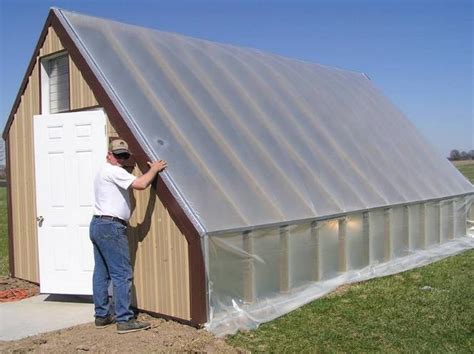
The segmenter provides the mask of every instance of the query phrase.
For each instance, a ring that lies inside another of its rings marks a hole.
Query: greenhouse
[[[333,290],[339,285],[394,273],[420,266],[473,247],[474,241],[467,233],[474,217],[474,188],[445,157],[438,155],[405,116],[385,97],[366,74],[286,58],[252,49],[241,48],[125,24],[53,8],[45,28],[55,30],[62,50],[77,67],[97,102],[81,109],[103,109],[108,118],[109,131],[129,141],[141,172],[145,169],[147,160],[166,159],[170,165],[158,183],[156,192],[163,205],[162,214],[153,213],[156,226],[148,230],[143,242],[137,238],[136,282],[137,308],[206,327],[219,335],[253,327],[286,313]],[[168,248],[169,257],[157,258],[162,242],[175,242],[181,236],[183,245]],[[147,202],[137,199],[137,208],[144,216]],[[162,226],[166,217],[173,226]],[[13,115],[4,134],[8,135]]]

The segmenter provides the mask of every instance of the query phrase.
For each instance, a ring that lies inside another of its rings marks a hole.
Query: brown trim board
[[[7,175],[6,173],[7,181],[7,211],[8,215],[7,219],[8,235],[9,264],[9,268],[10,276],[13,277],[15,276],[14,248],[13,239],[13,216],[12,199],[11,176],[11,162],[9,142],[9,135],[5,140],[6,163],[6,167]]]
[[[186,238],[189,248],[188,255],[189,259],[190,299],[190,303],[191,323],[198,325],[205,323],[207,320],[207,303],[204,259],[201,244],[201,239],[198,232],[159,175],[155,184],[159,199],[168,210],[171,217]],[[81,72],[85,80],[92,90],[100,106],[104,108],[108,117],[113,124],[118,134],[128,142],[135,156],[138,166],[143,170],[147,169],[147,161],[149,160],[144,151],[135,138],[119,112],[80,52],[75,43],[70,37],[58,17],[51,10],[49,18],[62,44],[67,50],[71,58]]]

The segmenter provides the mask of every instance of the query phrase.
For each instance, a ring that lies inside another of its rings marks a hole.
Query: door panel
[[[38,238],[40,277],[40,288],[42,293],[81,294],[92,294],[93,249],[89,237],[88,227],[93,211],[94,200],[93,189],[93,177],[104,161],[107,151],[106,118],[102,110],[35,116],[34,121],[35,155],[35,168],[37,192]]]

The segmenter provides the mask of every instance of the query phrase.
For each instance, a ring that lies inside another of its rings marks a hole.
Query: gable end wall
[[[180,231],[154,191],[150,188],[143,192],[135,193],[134,199],[136,206],[131,219],[130,241],[135,278],[133,292],[135,306],[144,310],[188,321],[191,320],[190,311],[190,299],[188,245],[186,239]],[[9,204],[12,246],[9,251],[12,261],[10,270],[15,277],[39,283],[38,246],[37,242],[34,161],[33,116],[41,113],[39,60],[43,57],[65,50],[53,28],[49,26],[44,40],[19,100],[19,104],[8,129],[7,139],[9,156],[10,189]],[[74,111],[100,107],[94,94],[76,65],[70,57],[69,63],[70,71],[70,110]],[[108,129],[109,137],[117,136],[116,130],[108,120]],[[153,221],[149,224],[143,223],[145,217]],[[140,170],[136,167],[133,174],[140,175]]]

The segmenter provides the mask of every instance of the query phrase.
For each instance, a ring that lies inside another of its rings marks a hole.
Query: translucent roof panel
[[[255,50],[235,47],[91,17],[61,10],[55,11],[138,140],[150,157],[165,159],[170,163],[164,180],[203,232],[213,232],[313,218],[388,205],[438,198],[473,192],[473,186],[444,158],[439,156],[396,107],[384,97],[364,74],[289,59]]]

